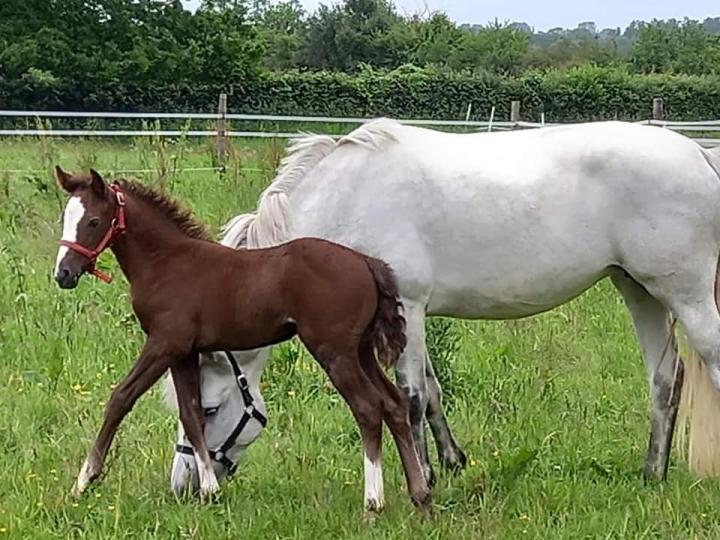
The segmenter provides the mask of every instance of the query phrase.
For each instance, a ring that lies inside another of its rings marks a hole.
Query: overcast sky
[[[525,22],[539,30],[546,30],[553,27],[575,28],[579,22],[595,21],[599,27],[626,27],[633,19],[645,20],[689,17],[695,19],[720,16],[720,2],[715,0],[504,0],[393,0],[399,11],[410,14],[423,11],[427,7],[430,11],[439,10],[445,11],[453,20],[462,23],[472,23],[485,24],[497,18],[501,22]],[[333,0],[300,0],[309,12],[314,10],[319,3],[332,4]],[[197,6],[201,0],[184,0],[188,6]]]

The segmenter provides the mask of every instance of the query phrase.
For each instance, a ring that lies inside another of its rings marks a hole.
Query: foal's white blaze
[[[64,212],[62,240],[73,242],[77,241],[78,226],[85,213],[85,208],[79,197],[74,196],[69,199]],[[58,251],[54,273],[58,276],[59,265],[70,249],[65,246],[60,246]]]
[[[380,456],[375,463],[365,453],[364,458],[365,495],[365,509],[371,511],[380,511],[384,506],[384,488],[382,468],[382,462]]]

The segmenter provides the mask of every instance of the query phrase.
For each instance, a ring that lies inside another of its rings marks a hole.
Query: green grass
[[[76,291],[61,291],[51,279],[59,232],[58,217],[65,198],[56,190],[48,169],[58,160],[66,169],[93,164],[101,171],[158,167],[176,155],[178,168],[211,166],[211,151],[203,144],[182,142],[162,148],[156,143],[44,142],[0,139],[0,169],[43,172],[0,173],[0,490],[0,538],[471,538],[719,538],[720,484],[716,481],[695,482],[684,465],[673,458],[667,484],[644,485],[640,478],[649,427],[649,404],[644,368],[623,303],[608,283],[600,284],[579,299],[541,317],[501,323],[457,322],[451,329],[460,336],[459,350],[440,363],[451,424],[469,456],[469,467],[458,476],[439,475],[433,517],[424,521],[411,509],[395,449],[385,435],[386,511],[371,525],[362,513],[362,455],[359,436],[350,414],[311,359],[294,343],[277,348],[264,378],[270,418],[268,429],[250,450],[235,480],[224,485],[218,501],[210,506],[173,498],[168,488],[177,418],[163,407],[159,387],[144,397],[122,426],[102,480],[85,498],[73,499],[68,492],[94,437],[111,387],[127,373],[144,339],[129,306],[127,284],[121,277],[109,286],[85,277]],[[252,208],[278,154],[267,142],[249,142],[236,150],[227,176],[208,173],[148,174],[148,182],[163,184],[215,228],[240,211]],[[120,277],[110,256],[103,261]]]

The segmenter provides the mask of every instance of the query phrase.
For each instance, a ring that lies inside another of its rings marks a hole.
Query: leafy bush
[[[625,68],[585,66],[562,71],[530,72],[518,77],[502,77],[497,75],[448,72],[404,66],[393,71],[362,70],[356,75],[333,72],[299,72],[267,73],[222,85],[169,84],[159,85],[91,85],[81,80],[70,83],[49,82],[45,77],[36,76],[17,79],[0,79],[0,108],[40,110],[69,110],[195,112],[215,110],[219,92],[227,92],[230,112],[371,117],[382,116],[410,118],[460,119],[465,117],[468,105],[472,103],[473,119],[487,119],[492,107],[496,107],[496,119],[508,119],[511,99],[522,101],[522,118],[537,121],[543,112],[547,121],[566,122],[605,119],[641,120],[650,117],[652,99],[659,96],[665,99],[669,119],[695,120],[720,117],[720,75],[697,76],[657,74],[644,75],[629,73]]]

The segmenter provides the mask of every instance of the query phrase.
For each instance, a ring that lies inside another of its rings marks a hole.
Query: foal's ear
[[[104,196],[106,192],[106,185],[104,180],[100,174],[96,171],[94,169],[90,169],[91,185],[92,190],[99,196]]]
[[[54,170],[55,179],[59,187],[71,194],[77,189],[87,184],[86,183],[72,175],[62,170],[58,164]]]

